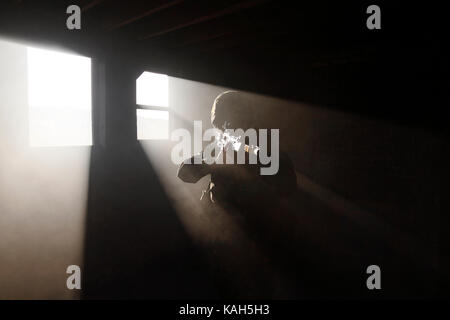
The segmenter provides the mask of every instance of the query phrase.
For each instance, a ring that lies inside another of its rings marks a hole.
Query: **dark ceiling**
[[[403,104],[410,92],[422,93],[412,102],[428,103],[431,97],[442,94],[443,82],[429,82],[441,78],[448,68],[447,59],[442,49],[445,36],[442,28],[444,11],[437,6],[415,6],[409,3],[376,1],[382,9],[382,30],[366,29],[366,8],[373,2],[251,0],[154,0],[140,1],[98,0],[58,1],[36,0],[2,0],[0,7],[0,35],[63,46],[98,59],[113,59],[174,76],[243,89],[364,113],[368,113],[403,121],[405,110],[386,107],[386,99],[392,104]],[[66,27],[66,7],[77,3],[82,9],[82,30],[69,31]],[[413,117],[424,118],[420,113]]]
[[[116,42],[126,41],[127,45],[133,44],[140,48],[152,48],[165,53],[175,53],[191,54],[196,56],[233,53],[246,54],[254,54],[261,51],[298,49],[309,50],[348,44],[360,44],[367,35],[365,31],[365,8],[364,4],[347,7],[331,2],[299,2],[268,0],[134,0],[128,1],[108,0],[51,1],[41,0],[8,0],[2,2],[2,28],[12,28],[15,32],[19,28],[29,33],[46,34],[66,33],[70,37],[64,23],[68,16],[65,12],[68,5],[77,3],[82,9],[82,30],[74,32],[79,36],[101,42],[101,38],[112,39]]]

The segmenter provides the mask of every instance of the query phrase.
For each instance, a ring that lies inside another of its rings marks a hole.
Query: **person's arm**
[[[181,163],[178,169],[177,176],[183,181],[189,183],[195,183],[201,179],[201,178],[210,173],[210,165],[203,162],[202,158],[202,154],[198,154],[188,159],[187,159]],[[193,161],[197,158],[202,160],[201,163],[197,164]]]

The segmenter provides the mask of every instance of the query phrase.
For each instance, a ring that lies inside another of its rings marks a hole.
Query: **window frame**
[[[135,95],[136,115],[136,139],[139,141],[164,141],[170,139],[170,134],[171,122],[172,112],[170,102],[170,77],[166,74],[159,73],[145,70],[141,73],[136,80],[136,91]],[[167,76],[167,106],[146,105],[137,103],[137,95],[138,90],[137,81],[145,72],[161,75]],[[158,138],[158,139],[138,139],[137,116],[137,110],[140,109],[145,110],[166,111],[168,115],[167,124],[167,138],[163,139]]]

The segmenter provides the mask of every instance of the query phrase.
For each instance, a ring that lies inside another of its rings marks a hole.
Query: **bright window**
[[[169,131],[169,110],[161,110],[169,107],[169,79],[167,75],[148,72],[144,72],[136,81],[136,103],[141,107],[137,109],[137,140],[157,140],[168,139]]]
[[[29,134],[31,146],[59,146],[82,145],[92,145],[91,94],[91,58],[53,51],[27,47],[28,75]]]
[[[137,90],[136,99],[136,103],[140,105],[158,107],[168,107],[168,76],[166,75],[148,72],[144,72],[137,80],[136,85]]]

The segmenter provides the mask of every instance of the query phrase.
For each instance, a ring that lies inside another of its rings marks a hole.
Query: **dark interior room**
[[[59,0],[2,0],[0,4],[0,299],[176,299],[180,300],[213,299],[364,299],[449,298],[450,281],[450,217],[447,204],[450,158],[446,112],[448,105],[448,58],[445,10],[439,5],[384,1],[172,0]],[[212,107],[216,121],[228,100],[226,120],[237,128],[269,129],[271,149],[272,162],[279,153],[279,171],[274,175],[250,175],[247,165],[215,164],[217,171],[203,173],[191,181],[184,174],[193,167],[174,161],[180,142],[177,133],[191,136],[185,159],[208,148],[202,132],[223,127],[212,124]],[[370,29],[368,7],[374,4],[381,10],[381,27]],[[370,289],[370,265],[381,271],[381,288]],[[79,266],[81,284],[74,288],[69,285],[69,266]]]

